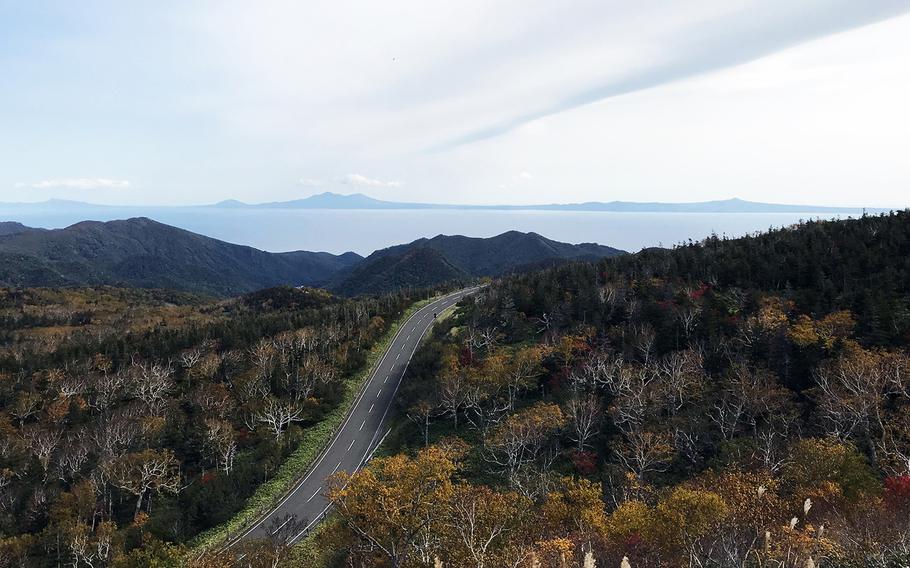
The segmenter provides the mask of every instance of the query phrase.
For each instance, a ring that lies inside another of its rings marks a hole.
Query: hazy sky
[[[522,203],[624,200],[692,201],[733,197],[775,202],[881,206],[910,206],[910,0],[643,0],[635,2],[607,0],[313,1],[184,0],[159,2],[0,0],[0,201],[34,201],[57,198],[128,204],[202,203],[234,198],[250,202],[293,199],[324,191],[361,192],[383,199],[462,203]]]

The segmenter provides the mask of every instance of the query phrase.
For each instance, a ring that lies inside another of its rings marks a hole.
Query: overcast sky
[[[292,199],[326,191],[366,193],[381,199],[458,203],[526,203],[624,200],[693,201],[734,197],[769,202],[878,206],[910,206],[910,0],[608,0],[312,1],[184,0],[163,2],[0,0],[0,201],[36,201],[55,198],[126,204],[206,203],[231,198],[252,202]]]

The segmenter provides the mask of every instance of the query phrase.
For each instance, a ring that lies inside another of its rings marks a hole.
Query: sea
[[[336,254],[351,251],[365,255],[382,248],[440,234],[489,237],[511,230],[537,233],[554,240],[573,243],[593,242],[632,252],[648,247],[668,247],[691,240],[698,241],[712,234],[735,237],[796,224],[802,220],[840,218],[863,214],[775,213],[702,213],[491,210],[428,209],[424,210],[268,209],[169,207],[31,207],[0,208],[0,220],[17,221],[32,227],[62,228],[83,220],[104,221],[142,216],[218,239],[274,252],[298,250],[324,251]]]

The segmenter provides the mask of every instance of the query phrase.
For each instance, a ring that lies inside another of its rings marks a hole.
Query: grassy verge
[[[238,532],[251,525],[275,506],[294,486],[328,445],[347,415],[374,369],[405,321],[430,301],[422,300],[412,305],[390,328],[383,338],[372,347],[362,371],[345,380],[343,400],[322,421],[306,430],[297,448],[284,463],[273,478],[259,486],[247,502],[246,506],[230,520],[199,535],[189,543],[194,553],[201,553],[213,547],[221,545]]]

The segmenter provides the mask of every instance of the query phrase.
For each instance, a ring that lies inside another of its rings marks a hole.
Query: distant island
[[[734,198],[723,200],[675,203],[618,201],[513,205],[486,205],[442,204],[386,201],[374,198],[361,193],[343,194],[325,192],[302,199],[279,202],[249,204],[234,200],[222,201],[211,206],[223,208],[292,209],[393,209],[402,210],[425,209],[507,210],[647,212],[716,213],[845,213],[863,211],[863,207],[842,207],[761,203]]]
[[[235,200],[227,200],[212,204],[191,206],[148,206],[148,208],[187,209],[324,209],[347,210],[448,210],[559,211],[627,212],[633,213],[650,212],[673,213],[850,213],[889,211],[887,208],[841,207],[810,205],[765,203],[749,201],[736,198],[709,201],[672,203],[622,201],[512,205],[489,205],[447,204],[389,201],[377,199],[361,193],[347,194],[326,192],[296,200],[250,204]],[[0,208],[12,209],[31,208],[119,208],[142,209],[142,206],[126,206],[100,205],[81,202],[55,199],[36,203],[0,203]]]

